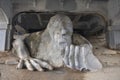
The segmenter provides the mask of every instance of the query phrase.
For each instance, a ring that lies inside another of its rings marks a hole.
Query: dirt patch
[[[64,68],[52,71],[41,72],[35,71],[32,72],[25,69],[20,70],[16,70],[15,65],[14,66],[4,65],[0,65],[0,69],[1,75],[0,80],[57,80],[55,79],[60,80],[82,80],[83,78],[83,73],[78,72],[76,71],[72,71],[68,69]]]

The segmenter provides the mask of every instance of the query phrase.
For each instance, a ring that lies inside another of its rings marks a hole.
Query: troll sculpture
[[[88,40],[83,37],[79,34],[75,34],[74,35],[72,22],[69,17],[62,14],[58,14],[52,17],[51,18],[48,24],[46,29],[42,32],[38,32],[32,33],[28,36],[23,39],[20,37],[16,38],[14,42],[13,43],[13,47],[17,54],[20,59],[18,64],[17,67],[18,68],[20,69],[24,67],[22,66],[26,66],[28,70],[34,71],[33,70],[35,69],[39,71],[44,71],[44,67],[45,68],[49,70],[53,70],[53,68],[57,68],[65,66],[70,68],[73,69],[83,71],[81,70],[86,70],[95,71],[102,68],[102,66],[98,59],[93,55],[92,46]]]

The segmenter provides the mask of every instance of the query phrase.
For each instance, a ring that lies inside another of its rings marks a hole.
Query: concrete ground
[[[19,70],[16,69],[16,65],[6,65],[5,63],[10,60],[17,60],[17,58],[13,57],[14,56],[7,52],[3,53],[0,53],[0,80],[120,80],[120,51],[112,50],[108,49],[106,46],[105,39],[105,35],[104,34],[97,36],[93,36],[87,39],[93,44],[94,49],[94,53],[102,63],[103,65],[103,69],[96,72],[92,72],[82,73],[78,71],[74,71],[67,68],[62,68],[51,71],[41,72],[36,71],[32,72],[25,69]]]

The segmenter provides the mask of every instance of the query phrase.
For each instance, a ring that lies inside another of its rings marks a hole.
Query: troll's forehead
[[[54,31],[59,30],[59,31],[64,28],[65,29],[69,31],[71,34],[73,31],[73,27],[71,19],[69,17],[62,14],[58,14],[54,16],[50,19],[50,20],[47,27],[48,29],[48,30],[53,32]]]

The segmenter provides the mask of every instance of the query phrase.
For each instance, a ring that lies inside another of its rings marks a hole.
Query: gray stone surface
[[[19,58],[23,60],[27,64],[25,64],[28,70],[33,70],[31,66],[30,65],[30,63],[35,67],[38,71],[40,71],[42,70],[37,68],[38,64],[41,66],[42,61],[48,62],[44,64],[50,64],[48,69],[51,70],[53,69],[50,66],[50,65],[55,68],[66,66],[72,69],[76,69],[82,71],[82,69],[88,70],[86,69],[88,69],[92,71],[95,71],[102,68],[102,66],[98,59],[93,55],[92,46],[90,42],[79,34],[73,34],[73,27],[72,22],[69,17],[61,14],[58,14],[52,17],[51,18],[46,29],[42,32],[38,32],[30,34],[29,36],[24,39],[25,40],[25,44],[24,43],[21,38],[16,39],[13,44],[13,46],[17,52]],[[31,58],[29,55],[30,52]],[[33,59],[36,58],[37,60]],[[28,47],[28,49],[25,48]],[[26,47],[25,45],[26,44]],[[21,62],[20,63],[21,65]]]

